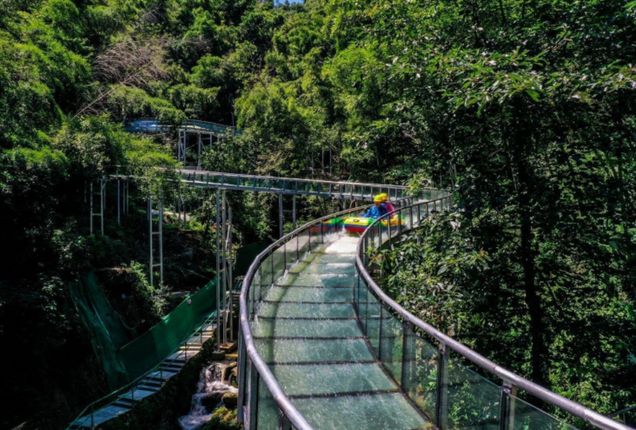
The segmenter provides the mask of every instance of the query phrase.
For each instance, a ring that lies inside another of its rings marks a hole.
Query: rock
[[[216,361],[220,361],[225,359],[226,357],[225,353],[221,352],[212,352],[210,358],[211,360]]]
[[[237,350],[238,344],[237,342],[234,342],[230,344],[222,344],[220,347],[220,349],[224,351],[227,355],[227,353],[232,353]]]
[[[238,394],[236,393],[227,393],[223,395],[222,400],[223,402],[227,408],[234,408],[237,406],[238,400]]]
[[[206,396],[201,399],[201,405],[205,407],[205,408],[209,413],[215,410],[215,409],[222,401],[222,397],[224,397],[220,394],[211,394],[213,395]]]

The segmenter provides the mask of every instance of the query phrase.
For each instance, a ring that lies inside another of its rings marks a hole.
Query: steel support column
[[[222,230],[221,228],[222,236],[221,246],[222,252],[221,254],[222,258],[222,301],[221,299],[223,312],[222,311],[223,318],[222,323],[223,331],[222,338],[223,344],[227,344],[227,281],[228,283],[227,274],[226,241],[226,192],[224,191],[222,195],[221,213],[222,215]]]
[[[220,222],[220,189],[217,188],[216,193],[216,222],[215,226],[216,246],[216,308],[217,326],[216,330],[217,340],[216,350],[220,351],[221,339],[221,288],[222,288],[220,274],[220,253],[221,251],[219,234]]]
[[[283,196],[282,192],[279,196],[279,238],[282,238],[284,235],[284,226],[283,205]]]

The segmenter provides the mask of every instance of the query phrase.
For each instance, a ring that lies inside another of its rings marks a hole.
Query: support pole
[[[220,242],[219,238],[220,218],[220,189],[217,188],[216,193],[216,223],[215,227],[216,243],[216,291],[217,325],[216,329],[217,341],[216,350],[219,351],[221,342],[221,291],[220,266]]]
[[[100,208],[101,230],[101,234],[104,235],[104,215],[105,197],[105,193],[106,181],[103,180],[105,179],[100,179]]]
[[[198,133],[197,136],[198,136],[197,140],[198,144],[198,155],[197,170],[201,170],[201,162],[202,142],[202,137],[201,133]]]
[[[178,155],[178,162],[179,164],[182,160],[182,131],[180,130],[178,130],[178,141],[177,145]]]
[[[279,194],[279,238],[282,238],[284,234],[284,226],[283,205],[283,194]]]
[[[153,260],[153,244],[152,211],[152,202],[150,194],[148,194],[147,201],[147,216],[149,227],[149,277],[150,285],[154,285],[153,282],[154,272],[153,274],[154,269]]]
[[[90,235],[93,235],[93,197],[94,199],[93,191],[93,184],[91,181],[90,186],[90,231]]]
[[[223,284],[222,293],[222,297],[223,319],[222,323],[223,327],[223,334],[222,336],[223,344],[227,344],[227,301],[226,303],[227,295],[227,270],[226,247],[226,193],[224,189],[222,197],[222,245],[222,286]]]
[[[160,282],[163,286],[164,281],[164,277],[163,254],[163,227],[164,207],[163,198],[161,198],[159,204],[159,229],[158,233],[159,239],[159,256],[160,278]]]
[[[184,169],[187,165],[187,126],[183,131],[183,147],[182,151],[183,157],[183,163]]]
[[[436,422],[438,429],[448,429],[448,354],[445,344],[440,344],[438,355],[437,382]]]
[[[228,205],[229,221],[229,230],[228,232],[229,238],[228,271],[230,291],[229,298],[229,314],[230,336],[230,341],[234,341],[233,318],[233,278],[233,272],[232,237],[232,211],[231,206]]]
[[[296,230],[297,226],[296,225],[296,196],[294,193],[293,198],[293,205],[292,214],[293,230]]]
[[[121,180],[117,178],[117,220],[118,224],[121,224]]]

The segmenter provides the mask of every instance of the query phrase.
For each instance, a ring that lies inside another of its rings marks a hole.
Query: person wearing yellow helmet
[[[379,218],[388,212],[384,203],[383,204],[384,199],[380,196],[382,195],[378,195],[374,197],[374,206],[368,209],[366,213],[361,217],[377,219]]]
[[[387,210],[387,212],[392,212],[396,210],[394,206],[388,201],[388,194],[386,193],[382,193],[375,197],[380,197],[385,206]]]

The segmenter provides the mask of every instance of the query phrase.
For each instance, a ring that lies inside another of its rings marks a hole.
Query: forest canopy
[[[3,424],[18,425],[32,416],[39,428],[58,428],[91,399],[103,394],[89,376],[96,365],[65,285],[89,270],[132,263],[140,252],[134,230],[111,240],[90,236],[85,210],[86,184],[117,166],[174,167],[175,137],[155,138],[123,132],[123,121],[146,116],[174,126],[192,118],[239,126],[243,133],[209,148],[203,155],[203,167],[213,170],[398,183],[418,187],[432,185],[455,189],[456,211],[424,225],[413,240],[385,256],[387,289],[407,308],[502,365],[604,414],[636,403],[635,347],[636,221],[636,2],[621,0],[513,0],[448,2],[441,0],[306,0],[304,4],[276,4],[251,0],[0,0],[0,207],[2,254],[0,260],[0,341],[22,352],[12,358],[17,369],[6,379],[15,390],[3,390],[2,404],[15,406],[15,416],[3,417]],[[241,202],[247,236],[265,238],[275,229],[268,216],[272,199],[250,196]],[[43,404],[54,402],[55,416],[31,411],[34,391]],[[70,351],[80,351],[76,361],[57,366]]]

